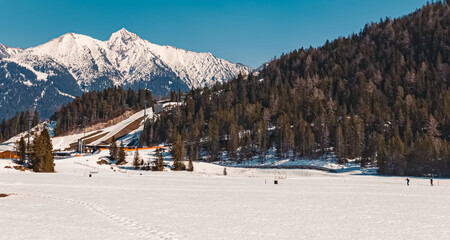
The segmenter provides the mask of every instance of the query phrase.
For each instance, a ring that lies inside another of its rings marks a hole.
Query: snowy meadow
[[[435,186],[431,187],[427,178],[412,178],[409,188],[403,178],[329,173],[312,170],[290,170],[227,168],[228,175],[224,176],[222,166],[204,163],[196,163],[194,172],[150,172],[117,169],[76,158],[56,160],[56,173],[40,173],[22,172],[4,167],[10,164],[9,160],[0,160],[0,193],[10,194],[0,199],[0,239],[427,239],[448,239],[450,219],[450,179],[435,179]],[[275,179],[280,184],[273,184]]]

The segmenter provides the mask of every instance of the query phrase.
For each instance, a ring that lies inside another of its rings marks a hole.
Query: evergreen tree
[[[175,171],[185,170],[185,166],[183,162],[184,158],[184,144],[182,140],[180,135],[176,135],[174,144],[173,145],[172,150],[173,162],[173,166]]]
[[[125,159],[126,155],[124,149],[123,141],[121,141],[120,147],[118,153],[118,160],[117,164],[125,164],[126,162],[126,157]]]
[[[344,136],[342,130],[341,124],[338,124],[336,128],[335,129],[335,141],[334,139],[335,145],[335,151],[338,158],[339,159],[344,158],[345,156],[345,147],[344,142],[345,144]]]
[[[31,164],[34,172],[54,172],[54,160],[52,150],[53,150],[51,140],[48,132],[45,128],[34,140],[33,142]]]
[[[208,124],[208,149],[209,161],[213,161],[217,160],[219,153],[219,123],[217,120],[213,119]]]
[[[25,163],[26,158],[27,148],[24,138],[25,137],[21,137],[17,144],[17,150],[19,157],[19,164],[21,164]]]
[[[227,149],[229,158],[232,162],[233,161],[237,160],[237,151],[239,144],[239,130],[237,124],[233,121],[230,125],[229,129],[228,138],[228,145]]]
[[[139,168],[142,164],[141,165],[142,159],[140,157],[138,149],[136,148],[135,154],[134,156],[133,163],[134,169],[139,169]]]
[[[113,136],[111,141],[109,150],[110,160],[113,161],[117,161],[118,159],[119,153],[118,155],[118,150],[115,137]]]
[[[32,122],[32,126],[35,126],[39,124],[39,120],[38,111],[36,110],[34,110]]]
[[[160,149],[158,147],[155,152],[156,152],[157,160],[156,165],[154,170],[159,171],[163,171],[164,169],[164,161],[162,153]]]

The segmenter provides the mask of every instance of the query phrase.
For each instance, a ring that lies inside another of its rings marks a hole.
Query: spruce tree
[[[154,170],[159,171],[163,171],[164,169],[164,161],[162,153],[160,149],[159,148],[155,151],[157,158],[156,165]]]
[[[27,147],[25,142],[24,137],[21,137],[17,145],[17,150],[19,157],[19,164],[23,164],[24,163],[26,159]]]
[[[121,141],[120,147],[118,153],[118,160],[117,164],[125,164],[126,162],[126,155],[124,149],[123,141]]]
[[[111,141],[109,150],[110,156],[110,160],[113,161],[117,161],[118,159],[118,150],[115,137],[113,136]]]
[[[39,117],[38,112],[36,109],[33,114],[32,125],[33,127],[37,125],[38,125],[39,121]]]
[[[335,135],[334,133],[335,138],[334,143],[335,141],[335,152],[337,156],[338,159],[344,158],[345,156],[345,151],[344,142],[345,144],[344,136],[342,130],[341,124],[338,124],[336,128],[335,129]]]
[[[184,144],[179,134],[176,134],[175,139],[175,141],[172,148],[173,164],[174,170],[178,171],[181,170],[185,170],[185,166],[183,162],[184,156],[183,154],[184,150]]]
[[[134,156],[133,163],[134,169],[138,169],[139,168],[142,161],[140,157],[138,149],[136,148],[135,154]]]
[[[52,150],[52,145],[50,137],[48,132],[45,128],[33,141],[33,150],[31,162],[32,163],[33,171],[38,172],[54,172],[54,160]]]
[[[228,148],[227,148],[229,159],[232,161],[237,160],[237,150],[239,146],[239,131],[238,127],[235,122],[232,122],[230,125],[229,129],[228,140]]]

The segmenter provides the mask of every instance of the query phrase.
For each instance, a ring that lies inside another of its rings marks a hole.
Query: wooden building
[[[15,152],[9,151],[2,151],[4,152],[0,152],[0,159],[19,159],[20,157],[18,155],[17,156]]]

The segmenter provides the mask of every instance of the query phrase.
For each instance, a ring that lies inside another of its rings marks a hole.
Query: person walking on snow
[[[433,186],[433,180],[434,179],[430,178],[430,185]]]
[[[406,179],[407,186],[409,186],[409,182],[410,182],[409,178]]]

